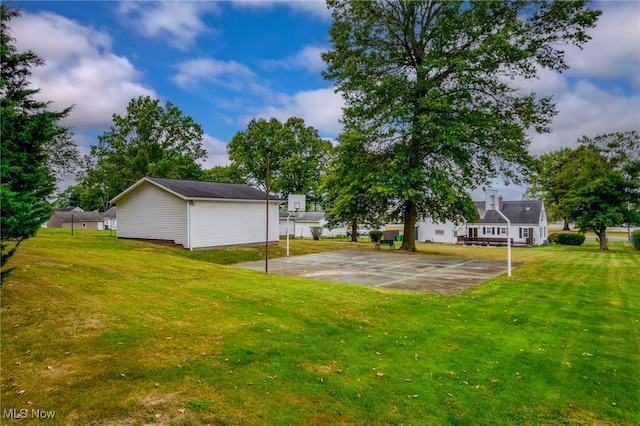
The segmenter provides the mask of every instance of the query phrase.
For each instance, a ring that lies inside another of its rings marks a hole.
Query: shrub
[[[323,228],[320,226],[311,226],[310,229],[312,236],[314,240],[319,240],[322,235],[323,231]]]
[[[558,233],[557,236],[557,243],[565,245],[579,245],[583,244],[585,240],[585,236],[583,234],[569,233]]]
[[[549,234],[548,239],[548,243],[551,244],[559,242],[557,240],[558,233],[551,233],[553,234]]]
[[[383,236],[383,232],[379,230],[373,230],[369,232],[369,236],[371,241],[376,243],[380,241],[381,240]]]
[[[636,249],[640,250],[640,230],[637,230],[632,233],[632,237],[633,245]]]

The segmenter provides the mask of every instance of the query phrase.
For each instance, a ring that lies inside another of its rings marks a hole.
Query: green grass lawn
[[[264,258],[264,248],[193,251],[110,237],[108,232],[41,231],[38,236],[24,243],[10,263],[16,268],[1,289],[1,424],[12,424],[11,415],[56,415],[42,424],[152,424],[191,425],[207,424],[348,425],[478,425],[495,424],[518,425],[636,425],[640,423],[640,253],[625,242],[610,242],[610,251],[601,253],[593,240],[580,247],[554,246],[513,250],[513,261],[521,264],[510,279],[503,275],[453,297],[357,286],[236,269],[228,264]],[[506,248],[484,248],[421,244],[419,254],[497,260],[506,260]],[[291,240],[292,255],[347,248],[373,250],[371,242]],[[283,256],[285,245],[269,248],[270,256]]]

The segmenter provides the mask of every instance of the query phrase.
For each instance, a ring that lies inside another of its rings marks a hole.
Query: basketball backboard
[[[288,212],[304,212],[306,209],[306,196],[302,194],[289,194],[288,199]]]

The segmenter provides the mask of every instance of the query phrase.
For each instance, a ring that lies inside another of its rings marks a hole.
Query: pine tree
[[[70,112],[70,107],[60,112],[48,111],[48,103],[33,99],[40,90],[30,87],[29,79],[32,67],[44,65],[44,61],[31,51],[18,52],[8,25],[10,20],[20,16],[20,11],[4,4],[0,6],[0,23],[1,35],[0,58],[2,65],[0,73],[1,162],[0,175],[0,197],[1,239],[2,255],[1,262],[3,279],[11,270],[4,268],[10,257],[14,254],[21,242],[34,236],[39,228],[51,216],[51,208],[47,198],[55,191],[55,175],[49,167],[51,163],[49,147],[59,138],[64,137],[67,131],[57,123]]]

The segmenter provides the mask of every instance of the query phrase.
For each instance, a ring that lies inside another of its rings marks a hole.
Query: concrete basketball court
[[[268,267],[269,273],[299,276],[376,287],[391,288],[449,295],[456,294],[493,277],[507,273],[507,263],[469,259],[460,259],[413,254],[379,251],[374,252],[351,250],[341,250],[301,256],[294,256],[269,260]],[[265,261],[239,263],[236,267],[264,271]]]

